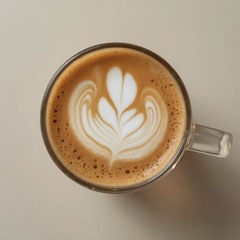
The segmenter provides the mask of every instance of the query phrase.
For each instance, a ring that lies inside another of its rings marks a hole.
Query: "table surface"
[[[169,1],[109,1],[38,1],[16,0],[6,1],[0,0],[0,58],[1,72],[0,103],[1,111],[0,124],[1,128],[0,149],[0,239],[7,240],[19,239],[30,240],[61,240],[70,239],[99,240],[166,239],[203,240],[240,239],[240,159],[240,94],[240,69],[239,65],[240,53],[240,1],[197,0]],[[150,49],[165,58],[177,71],[182,78],[188,90],[191,99],[194,121],[201,124],[225,130],[234,134],[234,141],[230,155],[226,160],[193,153],[186,152],[176,168],[166,178],[145,190],[133,194],[121,195],[111,195],[94,192],[80,186],[65,176],[56,166],[50,158],[43,144],[39,125],[40,105],[44,91],[51,77],[64,61],[84,48],[100,43],[113,41],[133,43]]]

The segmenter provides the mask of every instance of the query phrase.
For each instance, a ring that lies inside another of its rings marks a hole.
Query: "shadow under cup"
[[[189,144],[190,133],[192,128],[191,107],[189,98],[185,87],[181,79],[175,70],[162,58],[156,54],[149,50],[142,47],[130,44],[124,43],[105,43],[88,48],[78,53],[64,63],[58,70],[52,78],[46,89],[45,93],[43,97],[41,109],[41,126],[42,136],[46,147],[51,157],[58,167],[70,178],[81,185],[90,189],[102,192],[109,193],[124,193],[133,192],[141,189],[150,185],[164,176],[166,176],[176,165],[182,155],[187,148]],[[56,154],[50,141],[47,129],[46,114],[47,116],[47,108],[49,101],[49,97],[52,89],[59,77],[68,66],[76,60],[86,55],[95,51],[107,49],[108,48],[121,48],[133,50],[146,54],[161,63],[170,73],[173,77],[177,83],[182,94],[184,101],[186,116],[184,133],[183,133],[181,142],[174,155],[170,161],[154,175],[148,179],[142,181],[134,184],[113,187],[111,186],[107,186],[86,181],[77,176],[60,161]]]

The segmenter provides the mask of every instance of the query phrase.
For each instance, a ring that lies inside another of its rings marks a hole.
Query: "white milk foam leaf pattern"
[[[133,161],[135,159],[140,159],[147,155],[152,153],[158,146],[164,138],[168,123],[168,114],[166,106],[159,93],[154,89],[149,87],[142,90],[139,95],[136,82],[132,75],[128,73],[124,75],[119,67],[113,67],[107,72],[106,85],[109,96],[101,96],[97,104],[98,113],[96,113],[91,109],[91,105],[96,97],[98,89],[96,84],[91,80],[85,80],[79,83],[74,90],[70,99],[69,106],[69,117],[71,125],[74,130],[76,136],[79,140],[87,149],[108,159],[111,165],[117,160]],[[134,105],[134,101],[142,101],[145,107],[144,111],[140,112]]]

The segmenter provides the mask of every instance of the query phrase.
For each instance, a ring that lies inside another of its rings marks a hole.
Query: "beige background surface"
[[[226,1],[215,0],[207,1],[184,0],[180,1],[117,1],[28,1],[0,0],[0,63],[1,67],[0,90],[0,124],[1,128],[0,151],[0,239],[5,240],[21,239],[28,240],[63,240],[82,239],[87,240],[158,239],[211,240],[240,239],[240,110],[240,69],[239,65],[240,53],[240,2],[232,0]],[[154,51],[166,59],[178,72],[185,83],[192,101],[194,120],[198,123],[226,130],[234,134],[234,143],[230,156],[226,159],[218,159],[193,153],[186,153],[174,171],[164,179],[148,189],[134,194],[126,195],[107,195],[90,191],[78,185],[66,177],[55,165],[45,149],[41,136],[39,124],[39,115],[41,100],[45,89],[51,77],[64,61],[77,52],[92,45],[111,41],[120,41],[138,44]]]

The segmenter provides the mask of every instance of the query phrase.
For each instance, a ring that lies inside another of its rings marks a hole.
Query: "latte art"
[[[134,185],[150,179],[164,169],[173,158],[178,150],[184,134],[186,114],[183,96],[177,82],[168,70],[161,62],[149,55],[140,51],[123,47],[111,47],[85,53],[69,63],[64,70],[62,69],[50,91],[46,112],[47,133],[53,152],[59,160],[57,164],[66,172],[84,182],[99,186],[121,187]]]
[[[109,95],[102,96],[95,82],[91,80],[85,80],[79,83],[73,92],[69,102],[69,117],[70,123],[79,141],[88,149],[108,159],[111,165],[115,160],[123,160],[127,161],[138,160],[154,151],[161,142],[165,135],[168,124],[168,113],[164,102],[160,95],[155,89],[148,87],[139,92],[136,81],[131,74],[127,73],[124,75],[119,67],[113,67],[108,72],[106,79],[106,88]],[[134,106],[135,101],[143,103],[144,111],[141,111]],[[97,106],[97,111],[93,111],[93,106]]]

